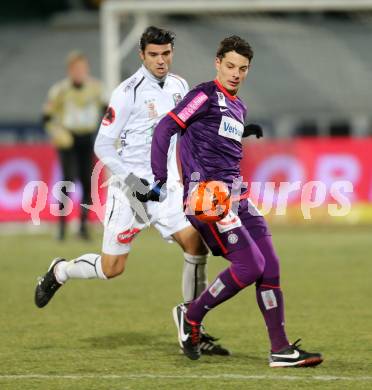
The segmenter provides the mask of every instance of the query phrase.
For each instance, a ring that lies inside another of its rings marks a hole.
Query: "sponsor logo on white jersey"
[[[137,80],[137,77],[133,77],[129,82],[125,88],[124,87],[124,92],[128,92],[135,84]]]
[[[226,138],[232,139],[241,142],[242,137],[244,129],[244,127],[242,123],[230,117],[224,116],[222,116],[218,134]]]
[[[144,102],[147,107],[148,115],[150,119],[154,119],[158,117],[159,115],[157,111],[155,103],[155,99],[146,99]]]
[[[115,116],[115,111],[113,107],[108,107],[106,111],[102,120],[102,125],[107,126],[111,125],[115,120],[116,114]]]
[[[174,93],[173,96],[173,98],[175,106],[179,103],[181,102],[182,98],[181,94],[179,93]]]

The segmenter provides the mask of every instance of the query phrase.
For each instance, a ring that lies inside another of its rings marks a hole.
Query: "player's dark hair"
[[[154,26],[149,26],[143,33],[140,39],[139,45],[141,51],[144,51],[148,44],[156,44],[160,45],[167,44],[171,44],[172,48],[174,47],[175,35],[172,31],[161,29]]]
[[[251,62],[254,53],[252,48],[249,43],[237,35],[233,35],[222,40],[220,43],[216,56],[220,59],[224,58],[226,53],[234,51],[241,55],[245,57]]]

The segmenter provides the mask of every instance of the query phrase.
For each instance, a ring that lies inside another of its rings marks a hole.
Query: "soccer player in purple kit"
[[[222,41],[218,49],[215,63],[217,72],[216,79],[199,85],[190,91],[180,103],[160,121],[154,133],[151,152],[151,161],[156,183],[147,195],[149,200],[157,201],[166,194],[165,184],[167,177],[167,154],[172,135],[180,133],[180,156],[183,178],[185,200],[196,173],[201,181],[221,181],[227,184],[231,190],[234,180],[240,179],[240,163],[242,156],[242,137],[254,134],[258,137],[263,135],[260,127],[255,125],[244,126],[247,109],[244,103],[237,95],[239,88],[246,77],[253,57],[253,50],[247,42],[238,36],[231,36]],[[320,353],[309,353],[299,348],[298,340],[291,345],[288,341],[284,326],[284,303],[280,283],[279,260],[274,249],[270,232],[264,219],[259,213],[252,213],[249,200],[242,196],[235,214],[232,209],[221,223],[205,223],[200,221],[193,215],[186,215],[189,220],[202,236],[214,255],[221,255],[231,263],[201,295],[187,306],[180,304],[173,309],[173,315],[179,332],[179,341],[185,355],[192,359],[198,359],[200,355],[200,326],[205,315],[212,309],[235,295],[244,288],[255,283],[257,302],[265,320],[271,344],[269,363],[270,367],[299,367],[314,366],[321,363],[323,359]]]

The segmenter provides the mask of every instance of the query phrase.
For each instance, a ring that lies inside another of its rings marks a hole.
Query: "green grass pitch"
[[[277,227],[273,229],[274,240],[282,263],[282,287],[285,295],[287,332],[292,341],[301,336],[303,349],[323,352],[325,360],[321,367],[305,369],[270,369],[267,362],[268,342],[265,326],[255,300],[254,287],[250,287],[209,314],[206,320],[207,329],[211,334],[221,337],[221,342],[233,351],[232,357],[203,357],[198,361],[191,361],[179,353],[171,311],[172,307],[181,301],[181,284],[182,253],[176,245],[163,242],[155,230],[144,231],[136,240],[125,274],[111,281],[71,281],[59,291],[46,309],[38,309],[34,306],[33,297],[37,276],[44,273],[52,258],[61,255],[71,259],[83,253],[100,251],[101,239],[98,232],[91,243],[82,242],[71,237],[64,243],[57,243],[48,235],[18,235],[1,237],[1,261],[0,282],[1,300],[0,389],[77,389],[260,389],[372,389],[372,227],[302,227]],[[210,281],[227,264],[224,259],[211,257],[209,263]]]

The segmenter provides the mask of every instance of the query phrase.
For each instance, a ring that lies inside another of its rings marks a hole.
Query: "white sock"
[[[63,284],[69,279],[90,279],[94,278],[103,279],[107,279],[103,272],[102,267],[101,260],[101,256],[96,254],[85,254],[70,261],[66,261],[58,263],[55,269],[55,275],[58,282]]]
[[[183,297],[185,304],[195,299],[205,290],[208,285],[207,272],[207,259],[208,255],[198,255],[194,256],[184,252],[184,258],[185,258],[183,270],[182,287]]]

